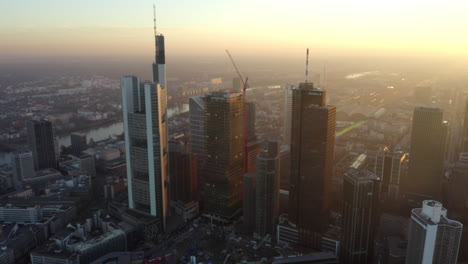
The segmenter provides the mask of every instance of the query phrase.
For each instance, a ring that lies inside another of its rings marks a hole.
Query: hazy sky
[[[303,54],[306,47],[311,48],[311,53],[330,54],[374,54],[383,55],[406,54],[468,57],[468,1],[396,0],[319,0],[157,0],[158,31],[166,35],[167,55],[216,55],[225,56],[224,49],[228,48],[242,55],[280,55]],[[0,56],[61,56],[70,55],[85,56],[89,55],[112,56],[152,56],[153,51],[152,22],[152,0],[0,0]]]

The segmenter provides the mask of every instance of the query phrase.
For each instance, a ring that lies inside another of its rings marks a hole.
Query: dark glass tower
[[[312,83],[301,83],[298,88],[293,90],[291,144],[291,168],[290,183],[289,220],[299,228],[299,240],[314,247],[318,245],[320,239],[317,234],[321,233],[328,223],[328,218],[332,200],[332,177],[334,153],[336,117],[336,107],[329,105],[325,105],[326,99],[326,92],[314,87]]]
[[[279,194],[280,152],[279,140],[269,140],[266,151],[262,151],[257,157],[256,204],[256,216],[255,225],[256,223],[255,233],[261,236],[264,236],[268,234],[274,237],[275,233],[279,210]]]
[[[170,198],[172,202],[181,201],[179,202],[188,203],[197,199],[197,167],[196,156],[193,156],[188,152],[184,143],[176,140],[171,140],[169,143],[169,166],[170,188]]]
[[[378,209],[380,186],[380,179],[372,173],[366,170],[360,170],[352,169],[345,173],[343,191],[344,189],[343,200],[343,235],[341,261],[345,264],[349,264],[372,263],[374,237],[376,230],[378,215]]]
[[[79,156],[82,151],[86,150],[87,146],[87,141],[86,134],[74,133],[73,132],[70,136],[71,144],[72,154],[76,156]]]
[[[152,65],[153,81],[154,83],[158,83],[164,88],[166,88],[166,74],[165,55],[164,35],[160,34],[159,35],[155,34],[155,49],[156,47],[155,61]]]
[[[462,148],[462,152],[468,152],[468,99],[465,103],[465,108],[464,125],[463,137]]]
[[[27,136],[29,148],[31,149],[33,156],[34,163],[34,167],[37,171],[39,169],[52,168],[57,168],[57,164],[54,141],[54,132],[53,125],[50,121],[44,120],[39,121],[31,120],[27,122]]]
[[[441,181],[443,174],[445,153],[447,134],[447,122],[443,122],[443,109],[432,107],[417,107],[414,111],[411,139],[409,167],[407,177],[402,179],[403,191],[406,196],[412,200],[420,201],[425,198],[433,199],[441,196]]]
[[[207,159],[204,171],[205,184],[204,185],[204,204],[206,212],[211,215],[225,219],[230,219],[239,213],[242,203],[243,149],[243,99],[240,93],[214,92],[205,95],[205,115],[206,143]]]

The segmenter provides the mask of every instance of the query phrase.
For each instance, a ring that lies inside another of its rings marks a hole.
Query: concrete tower
[[[457,260],[463,226],[461,223],[447,218],[447,210],[443,208],[441,203],[433,200],[424,200],[421,208],[412,209],[406,258],[406,263],[416,264],[420,263],[447,264],[456,264]]]

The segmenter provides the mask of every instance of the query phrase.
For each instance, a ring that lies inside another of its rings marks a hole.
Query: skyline
[[[216,55],[221,56],[225,48],[235,48],[238,56],[261,55],[303,56],[304,47],[310,47],[314,54],[323,55],[418,56],[468,58],[468,51],[464,47],[468,45],[468,37],[461,33],[468,23],[464,15],[468,3],[456,0],[447,2],[427,1],[423,4],[403,1],[355,1],[351,2],[339,1],[315,2],[298,0],[286,5],[280,1],[251,1],[221,2],[208,0],[203,2],[189,1],[176,5],[168,1],[156,1],[158,31],[167,37],[168,56]],[[5,58],[79,56],[113,57],[146,56],[153,53],[152,36],[152,7],[153,1],[79,1],[65,2],[54,0],[46,0],[39,3],[31,0],[11,1],[1,0],[0,8],[6,11],[0,19],[0,38],[7,40],[0,43],[0,56]]]

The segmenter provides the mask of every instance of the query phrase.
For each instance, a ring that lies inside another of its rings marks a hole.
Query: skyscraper
[[[167,114],[166,110],[167,104],[166,88],[158,84],[150,83],[139,83],[138,78],[134,76],[121,77],[123,118],[125,137],[129,207],[134,210],[159,218],[159,228],[164,228],[165,224],[165,219],[168,209],[167,164]]]
[[[170,187],[170,195],[171,201],[179,201],[184,203],[188,203],[197,199],[197,180],[196,175],[197,165],[196,161],[192,162],[191,159],[196,157],[186,151],[186,145],[182,142],[175,140],[169,140],[169,165]]]
[[[464,125],[463,137],[462,146],[462,152],[468,152],[468,99],[465,103],[465,108]]]
[[[368,154],[368,156],[374,156],[370,165],[371,169],[375,174],[375,175],[381,179],[382,183],[382,191],[388,199],[396,200],[399,196],[400,180],[402,176],[406,171],[407,156],[408,157],[407,153],[399,152],[394,152],[382,151],[374,154],[376,155]]]
[[[29,147],[32,152],[34,163],[34,167],[37,171],[39,169],[52,168],[57,168],[56,154],[55,150],[54,133],[53,125],[50,121],[44,120],[39,121],[33,120],[29,120],[27,123],[27,138]]]
[[[255,173],[257,169],[256,165],[257,157],[260,151],[260,143],[257,138],[255,131],[256,112],[255,107],[255,102],[246,102],[246,108],[245,106],[246,114],[246,124],[247,122],[246,133],[247,152],[246,165],[245,172],[251,173]]]
[[[245,229],[245,233],[246,232],[251,234],[255,228],[256,208],[256,174],[252,173],[246,173],[243,177],[243,221]]]
[[[342,258],[342,263],[350,264],[359,263],[372,263],[373,248],[374,238],[376,231],[378,216],[378,206],[380,186],[379,178],[369,171],[365,170],[360,170],[352,169],[345,173],[343,188],[343,225]]]
[[[205,165],[207,155],[206,150],[206,142],[205,119],[205,104],[203,96],[194,96],[189,98],[189,141],[190,153],[193,157],[192,162],[196,162],[197,173],[198,193],[198,200],[200,204],[200,207],[203,207],[203,200],[199,198],[203,197],[204,190],[205,189],[201,187],[204,186],[205,180],[203,176],[204,165]]]
[[[440,196],[441,190],[441,180],[444,169],[444,162],[448,123],[443,121],[443,109],[432,107],[417,107],[414,111],[411,138],[409,167],[407,177],[402,179],[403,191],[408,198],[417,201],[427,198],[432,199]]]
[[[448,194],[448,207],[451,211],[455,211],[465,216],[464,212],[468,209],[468,152],[461,152],[458,160],[453,167],[452,172],[449,179]]]
[[[247,126],[247,141],[252,141],[256,140],[255,126],[256,118],[256,106],[254,102],[246,102]]]
[[[206,157],[206,145],[205,116],[205,109],[204,96],[195,96],[189,98],[189,126],[190,140],[189,138],[190,146],[190,152],[195,155],[199,157]]]
[[[291,144],[291,138],[292,116],[292,108],[293,86],[291,85],[286,85],[284,88],[284,97],[283,108],[284,106],[283,115],[283,142],[288,145]]]
[[[28,150],[29,151],[19,151],[14,153],[13,156],[12,163],[13,161],[13,169],[14,175],[16,179],[15,179],[18,183],[23,181],[23,180],[31,178],[35,176],[34,165],[34,161],[33,157],[32,152]]]
[[[207,161],[204,170],[205,183],[204,186],[204,204],[206,212],[211,215],[225,219],[230,219],[239,213],[241,208],[242,194],[243,158],[243,99],[240,93],[214,92],[205,95],[205,118]]]
[[[279,176],[280,170],[280,146],[278,140],[269,140],[266,151],[261,152],[257,157],[257,169],[256,192],[256,206],[255,233],[261,236],[264,236],[268,234],[274,237],[276,232],[275,232],[279,211],[279,188],[280,180]]]
[[[87,146],[87,141],[86,134],[76,133],[72,133],[70,136],[72,154],[76,156],[79,156],[82,151],[86,150]]]
[[[289,208],[289,220],[299,228],[299,240],[314,247],[318,245],[320,238],[316,235],[321,232],[328,223],[328,218],[332,200],[332,177],[334,153],[336,115],[336,107],[329,105],[325,105],[326,99],[326,92],[314,87],[312,83],[301,83],[298,88],[293,89],[293,99],[291,141],[291,164]]]
[[[416,264],[420,263],[447,264],[456,264],[457,260],[463,226],[461,223],[447,218],[447,210],[443,208],[441,203],[433,200],[425,200],[422,204],[422,208],[416,208],[411,211],[411,220],[409,230],[408,244],[406,254],[406,263]]]

